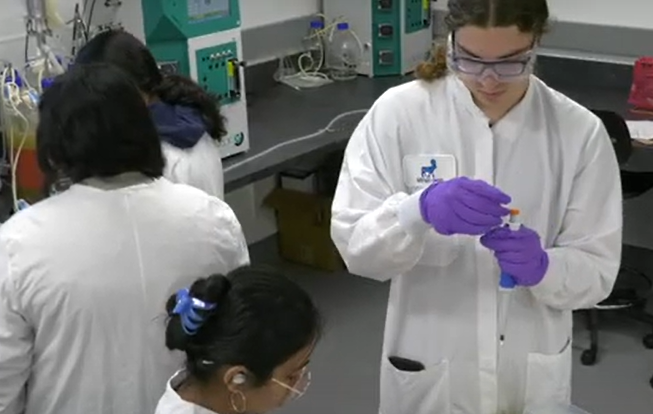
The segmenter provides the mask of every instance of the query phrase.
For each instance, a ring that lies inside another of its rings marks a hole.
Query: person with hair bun
[[[207,92],[191,79],[177,75],[165,75],[161,73],[153,56],[144,44],[128,32],[121,30],[108,30],[97,35],[80,49],[75,59],[75,64],[108,63],[115,65],[127,73],[138,86],[150,109],[150,113],[158,132],[166,162],[164,176],[172,182],[187,184],[200,189],[220,199],[224,199],[224,181],[219,142],[227,133],[224,119],[220,113],[217,98]]]
[[[169,317],[166,332],[165,343],[168,349],[183,351],[186,356],[186,366],[169,381],[167,389],[156,408],[156,414],[228,414],[253,413],[262,414],[273,410],[303,395],[310,383],[309,361],[321,334],[321,316],[310,296],[297,285],[282,275],[265,268],[243,267],[225,276],[215,275],[195,281],[189,289],[182,289],[168,299],[166,310]]]
[[[430,60],[417,67],[417,79],[385,91],[366,114],[350,137],[332,207],[331,235],[351,273],[391,283],[381,366],[380,411],[385,414],[475,414],[522,413],[525,407],[570,402],[572,310],[592,307],[610,295],[621,262],[622,202],[618,163],[604,125],[592,112],[553,89],[533,74],[538,47],[549,23],[547,0],[449,0],[446,21],[449,31],[447,42],[434,50]],[[516,208],[522,221],[506,227],[504,222]],[[500,274],[508,293],[499,295]]]

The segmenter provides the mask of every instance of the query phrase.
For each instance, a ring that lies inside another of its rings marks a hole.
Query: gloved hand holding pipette
[[[549,263],[548,255],[542,246],[539,235],[533,230],[520,224],[519,229],[512,229],[508,226],[498,227],[481,237],[481,244],[494,252],[502,272],[510,275],[518,286],[530,287],[538,285],[543,279],[548,269]]]
[[[483,181],[475,180],[465,177],[460,177],[449,180],[436,182],[423,191],[420,197],[420,211],[423,219],[433,227],[438,234],[447,235],[461,234],[470,235],[480,235],[485,233],[503,222],[503,218],[509,214],[509,210],[504,205],[511,203],[511,198],[500,190]]]
[[[548,256],[541,245],[540,238],[536,232],[522,225],[519,219],[520,210],[511,210],[508,224],[490,231],[481,238],[481,244],[493,251],[499,263],[501,270],[499,285],[499,340],[502,345],[504,342],[509,310],[513,290],[517,286],[534,286],[541,282],[548,268]]]

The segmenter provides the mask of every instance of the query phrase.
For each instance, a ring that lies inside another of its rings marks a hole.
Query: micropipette
[[[504,272],[501,272],[499,284],[499,336],[500,344],[503,345],[505,338],[505,330],[506,330],[508,314],[512,293],[516,285],[514,278],[510,275]],[[511,209],[508,224],[510,230],[517,231],[520,227],[519,217],[520,211],[517,209]]]

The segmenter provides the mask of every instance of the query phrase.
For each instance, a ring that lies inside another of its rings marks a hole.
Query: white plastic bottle
[[[357,38],[351,31],[348,23],[338,23],[335,33],[332,36],[327,49],[328,58],[327,61],[330,76],[333,80],[340,81],[354,80],[357,76],[357,69],[360,63],[362,53],[360,44]]]

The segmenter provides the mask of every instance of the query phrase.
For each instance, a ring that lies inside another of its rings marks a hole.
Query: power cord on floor
[[[258,154],[225,168],[223,172],[227,173],[232,170],[252,162],[284,147],[322,136],[324,134],[328,133],[343,132],[343,128],[334,129],[335,124],[344,118],[352,115],[356,115],[360,114],[363,115],[368,112],[368,109],[360,109],[346,112],[340,114],[331,120],[326,127],[314,133],[282,142]]]

